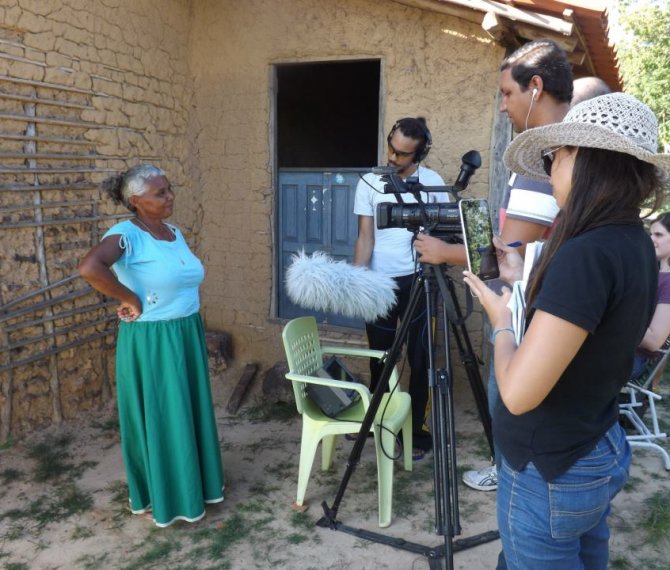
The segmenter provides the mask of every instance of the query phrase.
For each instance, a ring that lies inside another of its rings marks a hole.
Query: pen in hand
[[[506,244],[509,247],[519,247],[523,245],[523,241],[516,241]],[[489,250],[491,246],[481,246],[477,248],[478,253],[483,253]]]

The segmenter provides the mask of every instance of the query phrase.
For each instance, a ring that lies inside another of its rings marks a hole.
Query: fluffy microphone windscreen
[[[377,318],[387,315],[395,300],[396,283],[392,278],[365,268],[334,260],[324,252],[316,251],[309,257],[303,250],[296,254],[286,272],[286,290],[290,300],[301,307],[326,312],[340,314],[350,318],[360,318],[366,321],[373,321]]]

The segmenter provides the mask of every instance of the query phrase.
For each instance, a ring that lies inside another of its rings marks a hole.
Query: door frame
[[[296,59],[279,59],[271,61],[268,66],[269,102],[268,143],[269,150],[272,186],[272,215],[270,221],[272,236],[271,244],[272,268],[271,300],[269,306],[269,319],[279,319],[278,286],[278,279],[283,278],[279,273],[279,256],[281,252],[279,241],[279,172],[277,142],[277,99],[278,87],[277,68],[282,65],[296,65],[308,63],[352,62],[373,60],[379,62],[379,85],[377,149],[377,163],[382,165],[385,155],[383,142],[385,137],[384,119],[385,115],[385,57],[380,54],[361,54],[349,56],[331,56],[311,57]],[[323,172],[331,172],[339,169],[334,168],[324,168]]]

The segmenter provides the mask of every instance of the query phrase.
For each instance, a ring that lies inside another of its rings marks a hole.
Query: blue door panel
[[[299,205],[298,186],[294,184],[287,184],[282,189],[282,202],[285,222],[283,226],[284,230],[283,238],[297,243],[299,241],[298,230],[298,218],[303,217],[299,215]]]
[[[360,178],[358,170],[329,171],[310,169],[291,170],[280,168],[278,186],[279,191],[278,234],[279,241],[278,317],[289,319],[304,315],[314,315],[319,322],[358,328],[363,326],[363,321],[345,318],[340,315],[321,313],[296,306],[288,298],[285,291],[285,272],[296,252],[303,250],[308,254],[318,251],[325,252],[335,259],[352,262],[354,245],[357,236],[357,217],[353,213],[355,189]]]
[[[323,192],[323,186],[310,184],[306,189],[305,216],[307,224],[307,229],[306,242],[314,245],[318,247],[327,242],[326,229],[323,217],[323,202],[322,198]]]
[[[353,248],[356,237],[356,232],[352,233],[351,229],[353,221],[355,228],[356,216],[351,214],[353,211],[353,196],[348,186],[338,185],[331,188],[332,207],[331,212],[331,239],[332,243],[344,248],[349,247]]]

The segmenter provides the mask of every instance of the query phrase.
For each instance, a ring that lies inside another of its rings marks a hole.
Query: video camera
[[[377,229],[398,228],[404,228],[410,231],[417,232],[422,228],[436,237],[445,238],[461,234],[462,230],[458,203],[460,199],[459,192],[465,190],[473,174],[481,165],[481,155],[476,151],[472,150],[463,155],[460,171],[455,183],[451,186],[422,186],[416,177],[408,177],[404,182],[394,169],[385,167],[373,169],[374,173],[381,175],[382,180],[386,182],[383,193],[395,194],[401,203],[382,203],[377,206]],[[448,192],[456,198],[455,202],[435,203],[425,204],[420,197],[422,192]],[[416,199],[416,203],[404,204],[401,195],[405,193],[409,193]]]

